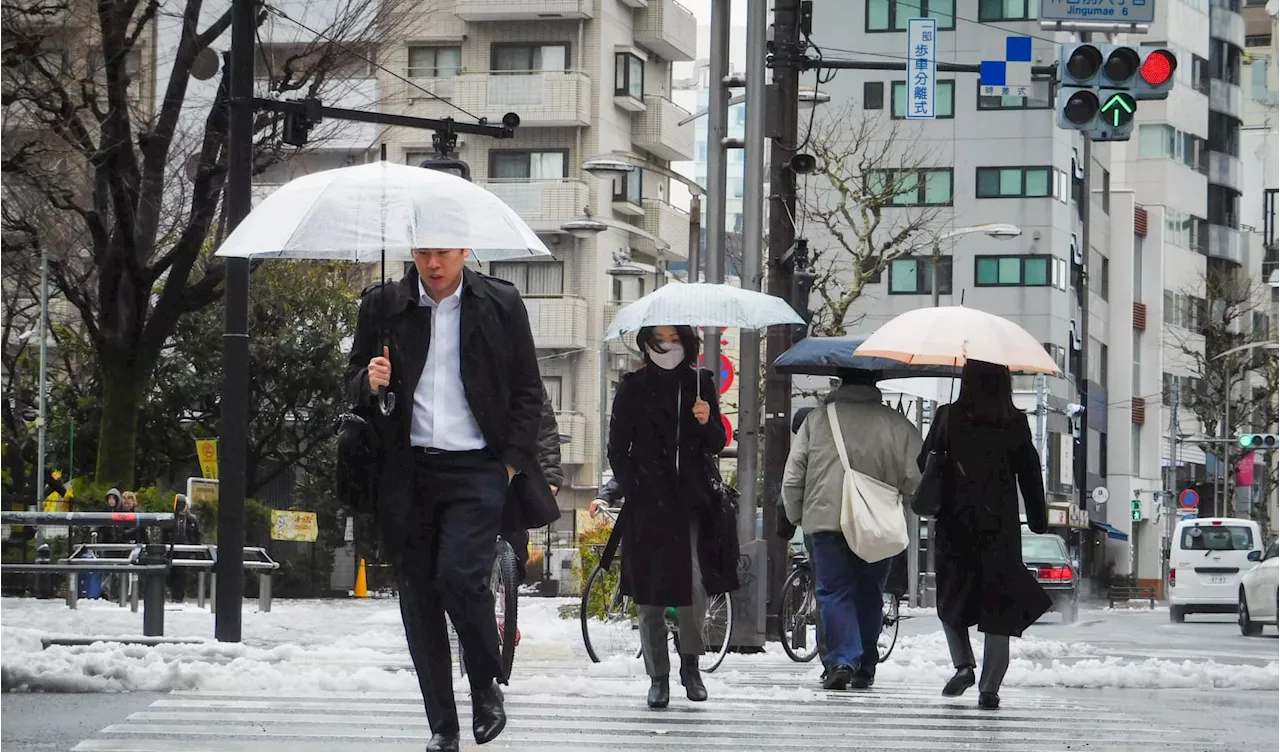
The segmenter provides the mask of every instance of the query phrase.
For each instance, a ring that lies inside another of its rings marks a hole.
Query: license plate
[[[1209,581],[1210,584],[1227,584],[1227,576],[1210,576]]]

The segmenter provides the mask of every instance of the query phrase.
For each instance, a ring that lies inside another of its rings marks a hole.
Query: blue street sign
[[[907,100],[906,119],[934,119],[936,115],[936,45],[937,23],[936,19],[920,18],[912,18],[908,20],[907,37],[907,77],[906,88]]]
[[[1004,53],[1000,60],[984,60],[980,62],[980,76],[981,96],[1026,96],[1030,95],[1032,58],[1031,37],[1012,35],[1005,38]]]
[[[1179,502],[1181,506],[1190,509],[1197,507],[1199,500],[1199,494],[1194,490],[1189,488],[1183,490],[1179,495]]]
[[[1156,0],[1040,0],[1040,20],[1069,22],[1074,21],[1084,21],[1127,24],[1136,23],[1154,23]]]

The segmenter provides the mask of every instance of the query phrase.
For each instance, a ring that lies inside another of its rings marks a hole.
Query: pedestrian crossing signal
[[[1131,516],[1133,521],[1141,521],[1143,518],[1142,501],[1138,498],[1134,498],[1131,502]]]

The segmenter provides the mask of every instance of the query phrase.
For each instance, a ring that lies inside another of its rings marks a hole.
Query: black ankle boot
[[[663,676],[661,677],[651,677],[651,685],[647,697],[648,707],[658,709],[667,707],[669,703],[669,676]]]
[[[973,667],[965,666],[957,668],[955,675],[947,682],[942,692],[943,696],[953,697],[959,696],[976,683],[974,671]]]
[[[701,702],[707,700],[708,694],[699,669],[699,656],[681,654],[680,678],[683,685],[686,689],[688,699],[695,702]]]

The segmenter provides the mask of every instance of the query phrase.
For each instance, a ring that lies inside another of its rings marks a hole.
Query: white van
[[[1179,521],[1175,528],[1170,557],[1170,617],[1172,622],[1181,623],[1188,613],[1236,613],[1238,606],[1238,596],[1242,575],[1255,565],[1248,559],[1251,551],[1261,552],[1262,540],[1260,526],[1251,520],[1228,518],[1207,518]]]

